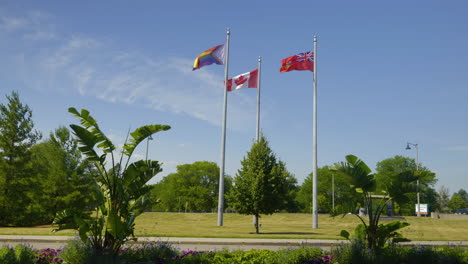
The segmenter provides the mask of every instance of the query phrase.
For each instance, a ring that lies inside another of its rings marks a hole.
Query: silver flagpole
[[[317,189],[318,191],[317,184],[317,36],[314,36],[314,51],[313,80],[313,97],[314,95],[313,102],[313,183],[313,190],[312,205],[313,207],[312,226],[314,229],[318,228],[318,214],[317,193]]]
[[[256,135],[256,139],[257,143],[259,141],[260,131],[260,96],[261,76],[261,56],[259,56],[258,59],[258,69],[257,90],[258,88],[257,95],[257,118]],[[254,214],[253,219],[253,223],[255,227],[257,226],[258,220]]]
[[[226,128],[227,106],[227,99],[228,77],[228,73],[229,51],[230,33],[230,29],[228,27],[226,34],[226,38],[225,55],[226,53],[225,62],[225,73],[224,97],[224,102],[223,121],[222,132],[221,155],[221,162],[220,169],[219,186],[218,209],[218,221],[217,226],[223,226],[224,197],[224,184],[225,162],[225,150]]]
[[[256,141],[260,140],[259,139],[260,131],[260,96],[261,74],[261,56],[259,56],[258,59],[258,82],[257,87],[258,85],[257,98],[257,120],[256,137]]]

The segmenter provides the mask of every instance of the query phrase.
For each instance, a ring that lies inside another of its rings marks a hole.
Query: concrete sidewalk
[[[158,241],[181,245],[185,244],[194,245],[247,245],[270,246],[290,247],[303,245],[323,247],[331,247],[331,246],[343,243],[350,243],[345,240],[304,239],[264,239],[236,238],[202,238],[180,237],[138,237],[136,241],[131,241],[127,244],[138,244],[156,242]],[[14,235],[0,235],[0,244],[15,243],[59,243],[61,244],[75,237],[69,236],[48,236]],[[402,245],[416,245],[431,246],[454,245],[468,247],[468,241],[412,241],[400,243]]]

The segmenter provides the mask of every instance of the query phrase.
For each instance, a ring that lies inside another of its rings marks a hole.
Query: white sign
[[[419,204],[420,210],[420,214],[423,215],[428,215],[428,204]],[[418,204],[415,204],[415,211],[417,215],[418,209]]]

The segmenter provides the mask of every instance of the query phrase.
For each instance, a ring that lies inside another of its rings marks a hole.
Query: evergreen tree
[[[34,206],[36,215],[34,224],[45,223],[50,223],[58,212],[60,212],[67,208],[74,208],[77,210],[84,210],[86,206],[89,206],[91,189],[91,177],[87,173],[93,173],[94,168],[90,162],[81,159],[81,155],[78,149],[77,142],[73,139],[69,130],[65,127],[60,127],[51,133],[49,139],[32,147],[32,163],[34,167],[35,184],[41,191],[36,194],[36,199],[34,199]]]
[[[247,155],[241,162],[242,167],[238,172],[234,180],[234,184],[231,192],[229,196],[229,200],[234,209],[241,214],[254,215],[256,219],[255,224],[256,233],[259,234],[259,220],[260,214],[270,214],[286,208],[288,203],[287,200],[291,198],[290,191],[292,175],[287,171],[284,163],[276,158],[263,134],[259,140],[254,143]]]
[[[6,96],[7,100],[7,104],[0,104],[0,225],[27,225],[30,220],[32,193],[32,181],[33,169],[30,162],[31,156],[30,148],[42,137],[40,133],[34,130],[34,124],[32,120],[32,111],[28,106],[21,103],[18,93],[12,92],[10,96]]]

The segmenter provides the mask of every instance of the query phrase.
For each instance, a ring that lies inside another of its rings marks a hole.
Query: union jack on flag
[[[294,56],[296,56],[296,62],[301,62],[306,60],[311,61],[313,62],[314,60],[314,56],[313,51],[307,51],[309,52],[300,53]]]
[[[280,72],[286,72],[294,70],[300,70],[298,71],[307,70],[313,71],[314,65],[314,52],[312,51],[307,51],[309,52],[305,52],[294,55],[282,60],[281,63],[282,65],[280,69]]]

